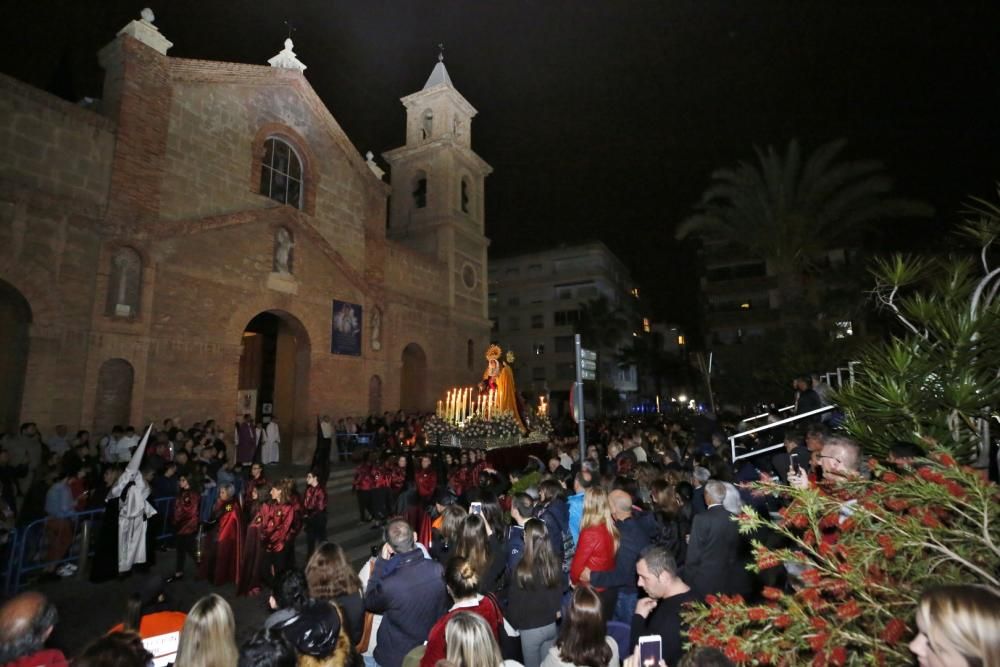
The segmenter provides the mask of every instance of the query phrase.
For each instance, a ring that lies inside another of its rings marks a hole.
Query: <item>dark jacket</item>
[[[651,544],[659,529],[651,513],[639,512],[624,521],[615,521],[621,538],[615,558],[615,569],[610,571],[593,571],[590,578],[592,586],[596,588],[618,588],[631,592],[637,592],[637,581],[636,564],[643,549]]]
[[[751,578],[745,568],[747,553],[746,540],[739,532],[734,516],[721,505],[716,505],[695,516],[692,526],[684,571],[682,578],[700,598],[708,594],[739,594],[748,596],[751,586]]]
[[[686,603],[698,601],[692,590],[688,592],[659,600],[656,607],[652,610],[646,619],[637,614],[633,616],[631,627],[630,647],[634,647],[638,642],[639,637],[647,635],[659,635],[661,639],[661,647],[662,657],[667,667],[676,667],[683,655],[682,640],[682,632],[686,631],[686,625],[681,621],[680,613]]]
[[[561,562],[564,557],[564,549],[563,534],[569,532],[569,515],[567,502],[560,498],[555,498],[538,510],[536,516],[545,523],[557,560]]]
[[[381,667],[400,667],[406,654],[415,647],[424,643],[432,626],[449,607],[448,595],[444,583],[442,566],[435,561],[425,558],[419,548],[406,553],[397,554],[388,560],[377,559],[365,593],[365,606],[368,611],[384,615],[378,632],[374,658]]]
[[[504,546],[505,560],[505,568],[509,580],[513,577],[517,566],[523,556],[524,548],[524,528],[516,523],[510,526],[507,539]]]

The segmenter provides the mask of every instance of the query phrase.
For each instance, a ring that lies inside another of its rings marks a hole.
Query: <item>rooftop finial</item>
[[[141,20],[151,24],[155,21],[155,17],[154,13],[151,8],[147,7],[142,9],[140,14]]]
[[[284,23],[288,30],[287,35],[287,39],[291,39],[293,33],[296,29],[291,21],[286,20]]]
[[[438,60],[439,62],[443,62],[444,58],[444,44],[439,42],[438,46],[439,52],[438,56]]]

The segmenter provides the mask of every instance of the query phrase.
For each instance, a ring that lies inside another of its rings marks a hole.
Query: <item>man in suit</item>
[[[811,452],[802,442],[802,434],[796,430],[789,430],[785,432],[784,443],[785,449],[772,456],[771,465],[775,473],[784,484],[788,484],[788,473],[791,469],[794,475],[800,468],[808,472],[810,471]]]
[[[750,593],[751,579],[746,569],[748,550],[746,540],[740,535],[735,518],[722,504],[726,493],[725,484],[716,480],[711,480],[705,484],[705,498],[708,509],[693,518],[683,579],[700,598],[710,594],[740,594],[746,596]]]

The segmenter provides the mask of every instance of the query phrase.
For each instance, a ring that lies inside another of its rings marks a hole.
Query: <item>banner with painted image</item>
[[[331,345],[331,353],[344,355],[361,356],[362,324],[362,305],[333,300],[333,315]]]

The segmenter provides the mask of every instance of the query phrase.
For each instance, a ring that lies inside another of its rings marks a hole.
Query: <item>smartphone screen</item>
[[[470,507],[469,514],[482,514],[482,506],[481,502],[470,502]]]
[[[653,635],[651,636],[643,636],[639,638],[640,660],[640,667],[658,667],[662,656],[661,639],[659,635]]]

